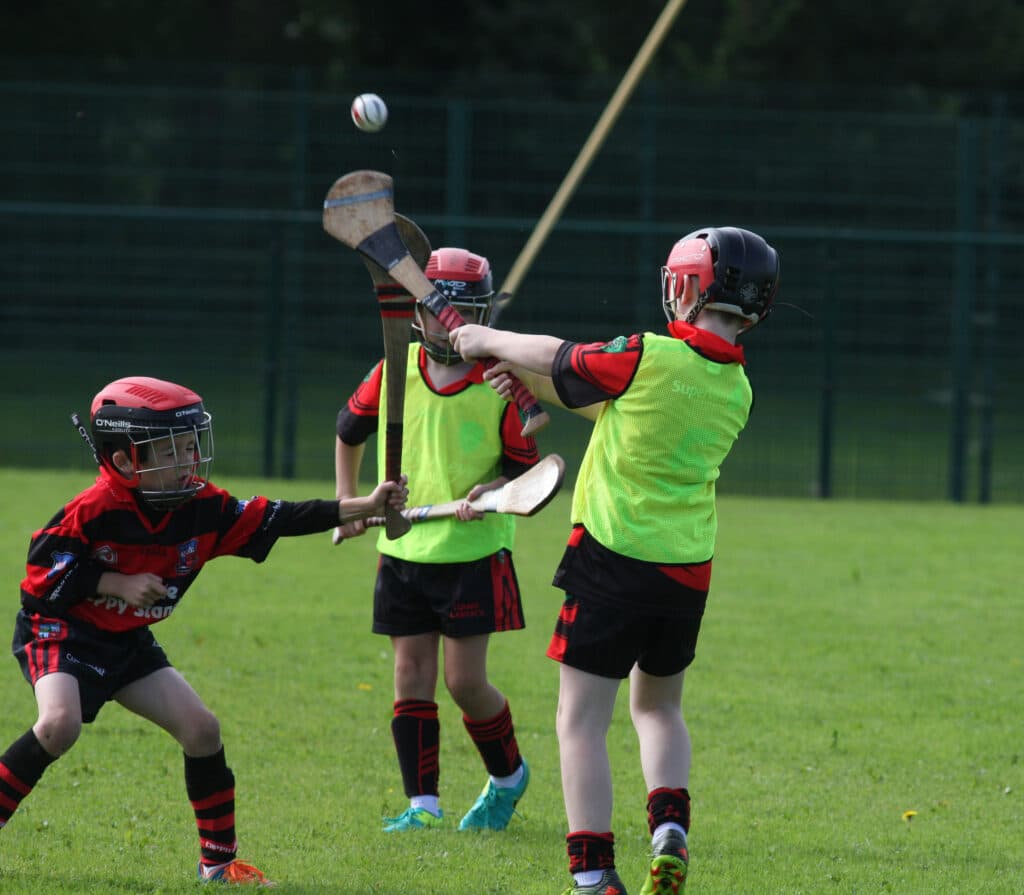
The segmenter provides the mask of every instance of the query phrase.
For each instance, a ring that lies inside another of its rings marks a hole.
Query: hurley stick
[[[408,352],[415,301],[401,284],[396,283],[387,271],[370,258],[362,257],[374,285],[382,321],[385,357],[385,386],[387,407],[385,437],[385,477],[395,480],[401,473],[403,449],[403,421]],[[394,217],[400,237],[410,253],[420,265],[427,265],[432,247],[421,229],[408,218],[396,213]],[[410,527],[409,520],[397,511],[389,508],[385,517],[387,538],[394,539],[406,533]]]
[[[390,176],[381,172],[363,170],[349,173],[338,179],[330,189],[324,202],[323,226],[328,233],[386,270],[394,281],[404,286],[411,296],[426,306],[449,332],[463,325],[465,321],[447,299],[437,291],[407,250],[396,225],[393,207],[393,182]],[[518,379],[512,376],[514,397],[524,423],[523,436],[532,435],[551,420],[534,397]],[[484,365],[489,368],[497,362],[490,358]]]
[[[404,399],[408,352],[415,301],[404,288],[392,280],[385,269],[369,261],[367,265],[375,285],[384,341],[386,410],[385,431],[385,476],[388,480],[399,481],[402,471]],[[386,534],[389,539],[397,539],[409,531],[411,524],[399,511],[389,507],[385,510]],[[394,216],[390,225],[395,229],[395,236],[404,251],[408,252],[398,232]],[[336,235],[328,225],[328,213],[325,202],[324,227],[332,236]],[[430,243],[426,243],[428,257]]]
[[[549,454],[524,473],[501,487],[485,493],[469,503],[476,511],[511,514],[521,516],[532,516],[545,507],[559,491],[564,480],[565,466],[564,460],[558,454]],[[407,508],[401,514],[413,523],[453,517],[464,501],[459,500],[444,503]],[[369,517],[364,521],[368,527],[381,525],[385,520],[381,517]],[[335,533],[332,541],[337,544],[344,540]]]

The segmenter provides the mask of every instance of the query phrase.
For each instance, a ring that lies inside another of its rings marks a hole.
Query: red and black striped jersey
[[[338,523],[337,501],[272,501],[261,495],[242,501],[209,482],[189,501],[170,511],[155,511],[142,504],[136,494],[103,469],[94,484],[71,500],[31,539],[25,577],[21,585],[21,602],[26,611],[48,616],[82,620],[104,631],[122,631],[149,625],[169,616],[206,562],[217,557],[231,555],[263,561],[279,537],[325,531]],[[99,579],[106,571],[130,575],[150,572],[161,578],[168,594],[148,610],[134,607],[119,598],[97,593]]]

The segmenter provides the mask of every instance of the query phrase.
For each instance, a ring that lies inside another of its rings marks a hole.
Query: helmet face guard
[[[695,231],[679,240],[673,247],[661,272],[662,304],[669,321],[676,320],[676,304],[682,293],[688,276],[697,276],[699,297],[686,319],[692,323],[704,307],[742,317],[752,326],[764,319],[769,314],[777,292],[780,267],[778,253],[760,236],[750,231],[731,227]]]
[[[489,326],[494,293],[492,275],[488,259],[460,248],[439,248],[432,253],[424,272],[434,286],[468,322]],[[445,332],[443,343],[431,340],[427,331],[428,321],[427,312],[417,303],[413,325],[414,334],[430,357],[446,366],[463,362],[463,358],[453,350]]]
[[[113,382],[97,395],[92,406],[91,427],[98,457],[102,466],[128,486],[136,490],[147,505],[160,510],[172,509],[188,501],[205,486],[213,456],[212,416],[206,412],[198,395],[179,386],[144,377],[134,377]],[[121,450],[132,463],[133,472],[127,476],[115,463],[112,455]]]

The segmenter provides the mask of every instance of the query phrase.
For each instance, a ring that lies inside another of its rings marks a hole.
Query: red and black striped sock
[[[489,719],[475,721],[464,715],[463,720],[464,725],[479,753],[489,774],[494,777],[499,778],[510,776],[519,768],[522,763],[509,706],[507,700],[500,713]]]
[[[690,798],[687,788],[659,788],[649,792],[647,806],[649,830],[652,836],[659,825],[671,822],[678,824],[688,833],[690,826]]]
[[[440,723],[438,717],[438,707],[435,702],[413,699],[395,700],[391,727],[406,796],[410,798],[419,795],[438,795],[440,734]]]
[[[210,756],[197,758],[185,755],[184,759],[187,794],[194,810],[199,834],[201,851],[201,864],[211,866],[227,863],[235,858],[237,850],[235,826],[235,779],[226,762],[223,746],[218,752]]]
[[[48,766],[57,759],[48,753],[39,742],[33,730],[29,730],[14,742],[0,758],[0,829],[4,826],[19,806],[22,800],[31,792]]]
[[[598,833],[590,831],[579,831],[566,835],[570,875],[593,870],[615,869],[614,847],[614,836],[612,832]]]

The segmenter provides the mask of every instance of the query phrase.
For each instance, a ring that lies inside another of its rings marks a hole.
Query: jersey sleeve
[[[347,444],[355,445],[364,443],[378,428],[380,399],[383,379],[383,360],[380,360],[370,371],[337,415],[336,430],[337,436]]]
[[[77,516],[62,508],[45,527],[34,533],[30,542],[26,566],[26,574],[21,585],[22,605],[28,610],[51,615],[60,615],[69,607],[96,594],[100,577],[105,571],[104,567],[90,559],[88,543],[77,522]]]
[[[643,351],[642,335],[619,336],[609,342],[580,343],[564,342],[557,352],[552,365],[552,379],[559,397],[566,407],[578,408],[616,398],[623,394],[629,386],[638,368]]]
[[[218,544],[214,556],[233,555],[262,562],[280,537],[297,536],[326,531],[339,524],[338,502],[333,500],[317,500],[297,501],[273,500],[258,496],[243,501],[228,495],[224,507],[226,518],[234,518],[234,522],[228,526]]]
[[[539,461],[539,453],[535,439],[531,436],[522,436],[522,423],[515,403],[506,403],[501,419],[501,433],[503,448],[501,463],[501,474],[510,479],[517,477],[534,465]]]

